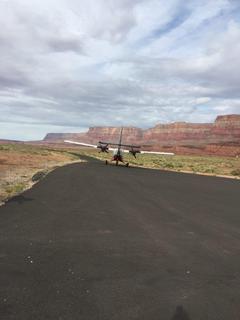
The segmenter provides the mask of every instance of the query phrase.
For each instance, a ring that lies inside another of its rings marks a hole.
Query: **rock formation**
[[[218,116],[214,123],[194,123],[178,122],[167,124],[159,124],[152,128],[145,130],[134,127],[124,127],[124,132],[123,143],[133,143],[143,145],[149,145],[149,149],[157,150],[172,151],[181,154],[214,154],[235,156],[240,154],[240,115],[225,115],[223,116]],[[66,139],[70,139],[83,142],[96,143],[100,140],[115,142],[118,142],[120,127],[92,127],[85,133],[48,133],[44,139],[45,142],[62,142]]]
[[[12,144],[21,143],[21,141],[15,140],[4,139],[0,139],[0,144]]]

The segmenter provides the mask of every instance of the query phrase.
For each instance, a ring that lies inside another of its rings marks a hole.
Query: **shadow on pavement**
[[[16,203],[20,204],[27,202],[32,201],[34,200],[31,198],[26,197],[23,195],[19,195],[17,196],[16,196],[12,198],[7,201],[9,203],[14,202],[18,202]]]
[[[177,306],[175,312],[175,313],[171,319],[172,320],[191,320],[188,314],[183,307],[184,306],[179,305],[181,306]]]
[[[96,158],[88,156],[74,152],[68,152],[68,153],[73,155],[74,156],[78,157],[79,159],[84,160],[90,162],[103,162],[104,160],[102,161]]]

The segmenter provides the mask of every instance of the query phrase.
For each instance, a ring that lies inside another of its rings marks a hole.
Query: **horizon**
[[[212,123],[218,115],[240,114],[240,2],[233,0],[191,0],[184,4],[181,0],[131,0],[59,0],[37,0],[33,3],[29,0],[0,1],[0,17],[5,27],[0,32],[1,59],[0,64],[0,139],[19,140],[23,141],[40,140],[49,132],[71,133],[84,132],[96,123],[106,126],[121,126],[124,122],[131,126],[145,129],[150,128],[159,123],[186,122],[197,123]]]
[[[0,137],[0,140],[5,140],[21,142],[41,141],[49,134],[71,134],[86,133],[88,132],[90,128],[103,128],[101,127],[108,128],[133,128],[142,130],[146,130],[151,129],[159,125],[169,125],[178,123],[195,124],[214,124],[216,121],[218,117],[230,116],[239,116],[240,118],[240,114],[230,114],[222,115],[218,114],[214,121],[210,122],[193,122],[181,121],[167,122],[163,123],[159,122],[157,123],[152,127],[139,127],[128,125],[110,126],[112,125],[106,126],[97,125],[90,127],[88,127],[85,131],[81,131],[57,132],[56,131],[52,132],[46,132],[42,138],[37,140],[30,140],[24,139],[26,140],[16,139],[5,139]]]

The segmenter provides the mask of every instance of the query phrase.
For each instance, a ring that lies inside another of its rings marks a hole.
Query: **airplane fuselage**
[[[123,153],[121,149],[115,149],[113,152],[113,156],[111,160],[112,161],[117,161],[115,162],[121,161],[119,162],[124,162],[123,157]]]
[[[124,163],[128,168],[129,164],[129,163],[124,162],[124,160],[123,156],[124,152],[127,152],[136,158],[136,154],[141,153],[159,154],[170,155],[174,155],[174,153],[161,152],[149,151],[140,151],[141,146],[137,145],[127,144],[122,144],[122,138],[123,128],[122,126],[120,133],[119,142],[117,143],[108,142],[100,141],[99,140],[98,145],[94,145],[82,142],[76,142],[69,140],[64,140],[64,142],[76,144],[84,146],[96,148],[101,150],[98,152],[104,152],[108,153],[109,151],[113,151],[113,155],[111,159],[111,161],[115,161],[117,166],[119,162],[120,162]],[[116,146],[115,150],[114,148],[109,147],[109,145]],[[127,150],[123,149],[121,147],[128,148]],[[108,164],[108,160],[105,160],[105,163]]]

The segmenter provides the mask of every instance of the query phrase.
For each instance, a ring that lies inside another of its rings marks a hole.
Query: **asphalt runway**
[[[161,320],[240,320],[240,182],[235,180],[136,168],[105,166],[102,162],[91,161],[87,163],[74,164],[59,168],[22,195],[14,198],[0,209],[0,319],[40,320],[79,320],[126,320],[130,319]]]

